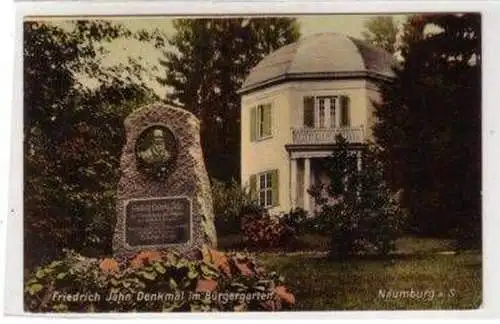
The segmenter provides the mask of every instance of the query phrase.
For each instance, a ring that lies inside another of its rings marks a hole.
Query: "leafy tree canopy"
[[[404,189],[404,204],[409,209],[415,231],[423,234],[446,235],[454,233],[458,237],[477,241],[480,237],[481,138],[481,23],[479,14],[437,14],[412,16],[404,27],[401,50],[404,61],[402,67],[396,71],[394,83],[383,85],[382,90],[383,103],[376,108],[377,123],[373,129],[378,143],[384,148],[382,154],[386,164],[391,184],[395,187]]]
[[[396,42],[397,41],[398,29],[395,21],[393,16],[377,16],[365,22],[365,29],[362,34],[363,38],[367,41],[378,47],[382,48],[392,54],[396,52],[397,47]]]
[[[78,20],[63,25],[34,21],[24,22],[24,181],[25,263],[28,267],[31,262],[49,258],[61,248],[109,250],[114,216],[114,200],[115,184],[119,175],[119,158],[124,138],[123,119],[135,106],[151,100],[154,96],[141,79],[141,66],[133,61],[128,64],[105,67],[101,64],[106,52],[105,44],[120,38],[139,37],[120,25],[100,20]],[[95,86],[88,87],[89,80],[94,80]]]

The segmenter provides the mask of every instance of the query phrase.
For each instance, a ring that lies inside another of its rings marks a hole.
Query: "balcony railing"
[[[335,143],[335,136],[339,133],[350,143],[360,143],[364,141],[364,126],[357,126],[355,127],[329,128],[296,128],[292,129],[292,136],[293,144],[328,144]]]

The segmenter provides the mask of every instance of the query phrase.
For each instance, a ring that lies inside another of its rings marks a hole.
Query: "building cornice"
[[[275,85],[290,81],[316,81],[331,80],[354,79],[368,79],[378,81],[389,82],[393,81],[393,77],[380,73],[367,70],[362,71],[348,71],[326,72],[317,72],[295,73],[288,73],[253,84],[249,86],[244,87],[237,91],[238,94],[242,95]]]

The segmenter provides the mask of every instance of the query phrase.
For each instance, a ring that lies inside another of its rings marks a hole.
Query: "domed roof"
[[[391,67],[394,62],[391,54],[366,42],[345,35],[334,33],[322,33],[299,39],[297,42],[282,47],[268,55],[253,68],[243,84],[240,93],[244,93],[284,81],[290,80],[354,78],[359,77],[385,79],[391,78],[393,74]]]

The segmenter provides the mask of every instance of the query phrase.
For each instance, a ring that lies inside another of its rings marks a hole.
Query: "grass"
[[[396,254],[417,254],[453,250],[454,248],[453,240],[438,239],[432,238],[424,238],[408,236],[398,239],[396,242],[397,249]],[[294,244],[283,249],[285,252],[310,251],[328,251],[329,247],[329,240],[328,236],[313,234],[304,234],[299,236]],[[240,251],[245,249],[245,245],[240,234],[231,234],[218,237],[218,248],[227,251]]]
[[[481,252],[470,252],[459,254],[449,254],[454,248],[452,240],[428,238],[406,237],[396,240],[396,252],[385,259],[361,258],[342,263],[327,259],[328,237],[307,234],[299,237],[295,245],[276,252],[255,252],[256,258],[270,271],[274,270],[285,277],[288,287],[295,296],[297,301],[294,309],[310,311],[341,310],[380,310],[473,309],[480,307],[482,292],[481,267]],[[219,247],[225,250],[243,250],[243,244],[238,234],[219,239]]]
[[[440,252],[447,251],[451,251],[455,249],[455,245],[453,240],[449,239],[424,238],[408,236],[399,239],[396,241],[396,245],[397,249],[396,253],[401,254],[418,254]]]
[[[296,310],[402,310],[435,309],[474,309],[481,305],[481,254],[396,256],[386,260],[373,260],[361,259],[340,263],[327,260],[323,254],[313,253],[304,253],[295,255],[258,254],[258,259],[270,270],[275,270],[286,278],[287,285],[297,299]],[[397,297],[386,297],[390,290],[404,295]],[[413,297],[404,294],[410,294],[413,289]]]
[[[453,240],[429,238],[405,237],[397,240],[395,253],[386,258],[360,258],[341,263],[327,259],[328,237],[309,234],[300,236],[296,245],[279,251],[255,252],[256,258],[270,271],[274,270],[285,277],[287,286],[296,298],[295,310],[311,311],[344,310],[413,310],[474,309],[481,305],[482,287],[482,257],[480,252],[470,251],[458,254],[449,253],[454,250]],[[244,250],[240,236],[234,235],[218,240],[223,250]]]

